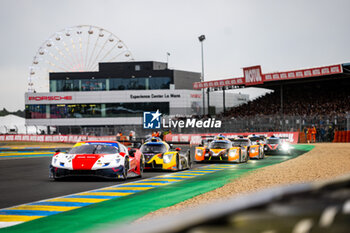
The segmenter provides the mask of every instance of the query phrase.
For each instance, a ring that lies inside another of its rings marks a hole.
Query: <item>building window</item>
[[[50,119],[69,118],[90,118],[113,117],[142,117],[144,111],[155,111],[157,108],[162,114],[169,115],[169,102],[147,102],[145,103],[123,103],[89,104],[63,104],[41,105],[26,105],[26,119],[41,119],[45,118],[50,117]]]
[[[106,116],[109,117],[141,117],[143,116],[143,112],[148,111],[154,111],[157,109],[164,114],[168,115],[169,113],[169,102],[146,102],[144,103],[112,103],[106,104]]]
[[[65,80],[50,80],[50,92],[63,92],[76,91],[80,91],[80,80],[74,80],[69,79]]]
[[[99,79],[84,79],[76,80],[78,79],[56,80],[50,80],[50,92],[58,92],[81,91],[95,91],[118,90],[144,90],[165,89],[169,89],[172,81],[170,77],[132,77],[128,78],[121,78]]]
[[[106,89],[106,79],[83,79],[81,82],[81,91],[105,91]]]
[[[149,89],[168,89],[170,88],[171,80],[169,77],[152,77],[147,79],[149,79]]]
[[[26,105],[25,110],[25,115],[26,119],[45,119],[46,117],[46,111],[47,105]]]
[[[145,90],[145,78],[112,78],[114,79],[110,79],[110,90]]]
[[[135,65],[135,71],[140,71],[141,70],[141,66],[139,65]]]
[[[50,118],[82,118],[97,117],[101,117],[101,104],[61,104],[57,105],[51,105],[50,108]]]

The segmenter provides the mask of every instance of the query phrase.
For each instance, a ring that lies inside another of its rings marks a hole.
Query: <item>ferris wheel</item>
[[[49,87],[49,72],[74,72],[97,71],[99,62],[104,62],[127,61],[134,60],[131,53],[123,41],[111,32],[99,27],[88,25],[80,25],[78,26],[70,27],[57,32],[52,35],[40,46],[33,59],[31,66],[29,67],[28,88],[28,92],[44,91],[48,91]]]

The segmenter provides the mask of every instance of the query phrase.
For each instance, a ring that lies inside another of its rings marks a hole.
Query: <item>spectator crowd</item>
[[[344,116],[350,113],[350,95],[349,86],[327,85],[312,86],[293,85],[289,86],[285,86],[283,92],[283,113],[281,106],[281,99],[280,90],[278,89],[271,93],[242,105],[228,110],[223,116],[229,118],[273,115],[282,114],[286,116]]]

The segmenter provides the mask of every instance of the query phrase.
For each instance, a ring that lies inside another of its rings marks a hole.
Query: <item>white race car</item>
[[[58,152],[53,156],[50,167],[50,178],[57,179],[69,176],[98,176],[108,178],[117,178],[126,179],[129,177],[142,177],[144,166],[144,160],[143,156],[139,150],[126,148],[123,144],[115,141],[85,141],[76,143],[71,150],[67,153]]]

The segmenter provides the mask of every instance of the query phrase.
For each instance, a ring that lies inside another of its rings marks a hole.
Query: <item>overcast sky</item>
[[[10,110],[24,109],[24,94],[27,88],[28,69],[40,45],[54,33],[68,27],[82,24],[99,26],[112,32],[126,43],[136,60],[145,60],[166,61],[166,52],[170,52],[169,64],[170,68],[200,72],[201,68],[199,35],[205,34],[207,38],[204,43],[205,67],[205,80],[211,80],[242,76],[242,67],[261,64],[263,73],[335,64],[350,61],[350,31],[348,25],[350,21],[350,0],[340,0],[237,0],[176,0],[172,1],[160,0],[45,0],[0,0],[0,26],[1,30],[0,57],[0,109],[4,107]]]

